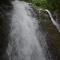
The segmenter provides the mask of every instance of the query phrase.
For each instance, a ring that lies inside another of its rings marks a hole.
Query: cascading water
[[[60,32],[60,25],[53,19],[52,15],[49,10],[45,9],[46,13],[47,11],[49,15],[53,24],[54,24],[59,32]]]
[[[14,1],[12,2],[14,7],[13,12],[12,18],[11,21],[11,26],[10,24],[11,28],[10,34],[9,37],[10,35],[10,40],[8,44],[7,52],[9,59],[10,60],[46,60],[46,58],[43,52],[43,50],[40,45],[40,44],[36,35],[36,32],[38,28],[38,22],[35,17],[33,17],[32,18],[31,13],[28,9],[31,9],[29,5],[27,3],[19,1]]]
[[[43,11],[47,12],[53,24],[53,26],[54,24],[59,32],[60,32],[60,24],[58,24],[58,22],[54,20],[54,19],[51,13],[48,9],[42,10],[44,9],[39,9],[39,11]]]

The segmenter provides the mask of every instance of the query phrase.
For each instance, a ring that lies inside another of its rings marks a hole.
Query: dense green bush
[[[46,0],[48,5],[48,9],[49,8],[53,10],[57,10],[56,9],[60,10],[60,0]]]
[[[37,6],[39,7],[43,7],[46,8],[47,1],[45,0],[32,0],[32,3]]]
[[[46,8],[52,11],[59,10],[60,12],[60,0],[26,0],[24,1],[28,1],[39,7]]]

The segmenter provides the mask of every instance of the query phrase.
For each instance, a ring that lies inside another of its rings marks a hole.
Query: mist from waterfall
[[[14,10],[13,8],[13,12],[12,15],[13,13],[11,20],[11,25],[10,23],[11,28],[9,38],[10,36],[10,39],[8,45],[7,52],[9,59],[10,60],[46,60],[46,58],[42,48],[39,42],[36,32],[38,29],[38,22],[35,17],[33,17],[31,12],[28,10],[32,10],[33,11],[31,7],[30,9],[30,7],[27,3],[22,1],[16,1],[18,0],[12,2],[13,6]],[[42,36],[41,34],[40,38]]]

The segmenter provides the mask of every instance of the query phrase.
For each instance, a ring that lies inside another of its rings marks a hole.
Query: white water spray
[[[11,26],[10,37],[11,38],[8,45],[7,53],[9,57],[9,60],[46,60],[46,58],[45,57],[42,49],[36,35],[36,30],[38,29],[38,25],[37,20],[33,17],[31,16],[31,12],[27,9],[31,9],[29,5],[24,2],[18,1],[14,1],[13,4],[14,7],[13,14],[11,22]]]

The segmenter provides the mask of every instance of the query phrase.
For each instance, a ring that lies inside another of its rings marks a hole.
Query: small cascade
[[[52,16],[52,15],[49,10],[45,9],[46,13],[47,11],[49,15],[53,24],[55,25],[59,32],[60,32],[60,27],[58,23],[56,22]]]

